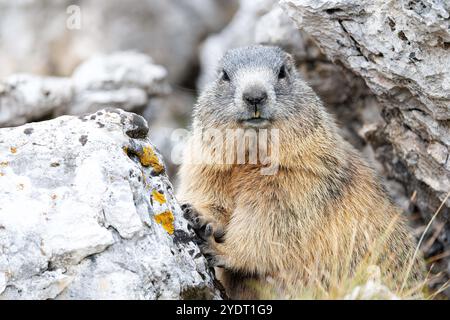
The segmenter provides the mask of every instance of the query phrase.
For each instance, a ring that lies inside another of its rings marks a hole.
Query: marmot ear
[[[288,69],[289,70],[290,70],[295,67],[295,60],[293,56],[289,53],[286,53],[286,65]]]

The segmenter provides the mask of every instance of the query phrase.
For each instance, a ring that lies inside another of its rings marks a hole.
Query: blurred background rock
[[[176,166],[171,160],[173,128],[189,128],[191,110],[198,91],[214,78],[218,60],[227,49],[257,43],[279,45],[294,55],[301,73],[323,100],[330,112],[335,115],[345,137],[362,152],[379,172],[391,196],[409,217],[419,237],[435,211],[445,202],[424,241],[424,253],[435,273],[443,272],[432,284],[436,288],[446,281],[450,272],[450,250],[449,201],[446,197],[450,191],[450,89],[449,77],[450,53],[450,4],[442,0],[391,1],[323,0],[282,0],[280,5],[276,0],[131,0],[66,1],[32,0],[9,1],[0,0],[0,90],[0,126],[10,126],[52,118],[58,115],[91,112],[109,105],[142,114],[149,121],[151,139],[164,155],[170,177],[175,181]],[[80,29],[66,28],[70,5],[79,6],[81,22]]]

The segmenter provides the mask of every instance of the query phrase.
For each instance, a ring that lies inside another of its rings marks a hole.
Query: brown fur
[[[411,258],[415,245],[400,211],[394,206],[378,181],[374,172],[351,145],[341,138],[333,120],[324,110],[319,100],[311,90],[306,93],[310,96],[311,109],[306,108],[303,112],[314,112],[308,123],[295,118],[276,121],[272,126],[280,129],[280,167],[277,174],[264,176],[259,173],[261,165],[247,164],[238,165],[192,164],[188,161],[179,168],[180,183],[177,197],[181,203],[189,203],[206,219],[225,229],[224,243],[210,242],[211,248],[225,265],[221,279],[229,295],[233,298],[259,298],[258,292],[251,285],[272,283],[281,288],[304,285],[319,278],[325,287],[330,273],[337,272],[339,277],[346,271],[345,260],[349,255],[352,268],[373,252],[373,244],[382,239],[383,243],[377,263],[382,269],[383,274],[389,274],[398,286],[403,280],[401,269],[405,270]],[[198,144],[201,124],[194,119],[193,135],[186,153],[212,152],[213,146],[208,143]],[[411,279],[420,278],[420,267],[417,263],[413,269]]]

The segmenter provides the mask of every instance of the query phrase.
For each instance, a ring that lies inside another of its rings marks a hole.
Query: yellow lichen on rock
[[[158,158],[153,150],[150,146],[145,146],[141,155],[140,156],[140,161],[143,166],[150,166],[154,169],[156,173],[158,173],[162,172],[164,168],[162,164],[160,162]]]
[[[15,154],[17,152],[17,148],[15,147],[10,147],[10,150],[12,154]]]
[[[155,200],[161,204],[162,204],[166,203],[166,199],[163,193],[158,192],[157,190],[153,190],[152,192],[152,196],[154,200]]]
[[[161,224],[164,229],[170,234],[173,234],[174,230],[174,224],[173,226],[174,218],[174,217],[171,211],[165,211],[161,213],[154,216],[155,221],[159,224]]]

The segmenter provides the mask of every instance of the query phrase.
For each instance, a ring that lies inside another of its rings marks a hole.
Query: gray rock
[[[47,119],[64,114],[71,114],[78,115],[95,111],[107,107],[120,107],[128,111],[137,111],[146,108],[152,98],[164,96],[171,90],[166,80],[167,72],[162,66],[155,65],[150,57],[140,53],[128,51],[124,52],[118,52],[108,55],[97,55],[83,63],[75,70],[72,78],[54,77],[43,77],[24,74],[13,75],[0,82],[0,127],[19,125],[31,121]]]
[[[269,12],[261,16],[256,22],[254,33],[254,39],[255,43],[267,44],[280,46],[295,56],[298,61],[302,61],[305,59],[310,58],[309,48],[304,34],[298,30],[298,29],[291,19],[289,18],[278,4],[274,4]]]
[[[55,1],[38,0],[34,1],[0,1],[0,61],[0,77],[8,76],[12,73],[23,72],[44,75],[69,76],[78,64],[96,54],[107,54],[118,51],[135,50],[152,56],[158,64],[168,66],[170,82],[180,82],[189,76],[196,62],[197,46],[208,33],[219,31],[228,20],[235,6],[235,0],[220,1],[210,0],[181,0],[152,1],[132,0],[128,1],[110,0]],[[75,21],[74,12],[67,8],[72,5],[77,5],[80,13],[80,28],[68,27],[71,21]]]
[[[75,94],[74,99],[68,109],[68,114],[81,114],[95,111],[105,107],[118,106],[127,111],[133,111],[147,106],[151,97],[165,94],[169,92],[169,87],[166,81],[167,75],[167,71],[161,66],[153,64],[152,59],[146,55],[134,52],[119,52],[108,55],[98,55],[91,58],[76,68],[72,76]]]
[[[19,125],[29,121],[36,120],[56,114],[61,114],[65,112],[72,98],[72,85],[71,80],[66,78],[46,77],[35,76],[26,74],[19,74],[8,77],[5,81],[0,82],[0,127],[7,126]]]
[[[394,147],[396,153],[404,159],[410,172],[420,181],[429,186],[442,201],[449,189],[450,172],[426,152],[428,143],[435,141],[440,143],[448,149],[450,145],[450,127],[448,123],[450,116],[450,96],[448,88],[450,81],[450,71],[442,66],[450,64],[450,54],[445,47],[450,39],[448,12],[450,6],[443,1],[399,1],[395,2],[338,0],[331,1],[283,0],[282,3],[288,12],[301,28],[314,38],[324,52],[334,61],[338,61],[357,74],[363,77],[372,92],[378,96],[393,117],[387,120],[386,136]],[[414,161],[408,161],[406,157],[412,157],[411,152],[416,153]],[[405,146],[411,146],[414,150],[404,150]],[[402,124],[409,125],[410,130]]]
[[[165,174],[162,159],[147,137],[148,125],[140,116],[117,109],[106,109],[82,117],[64,116],[48,121],[27,124],[19,127],[0,129],[0,299],[168,299],[191,298],[220,298],[220,292],[215,288],[213,276],[193,239],[194,235],[188,228],[179,205],[174,197],[172,186]]]

